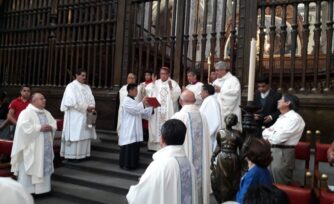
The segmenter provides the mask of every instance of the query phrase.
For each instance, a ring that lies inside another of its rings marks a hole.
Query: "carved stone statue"
[[[220,203],[231,200],[233,200],[238,190],[241,174],[241,164],[238,153],[238,149],[240,150],[242,146],[242,136],[240,132],[231,128],[236,125],[238,121],[237,116],[232,113],[227,115],[224,119],[225,120],[226,128],[218,131],[216,136],[217,142],[217,146],[214,151],[213,155],[211,159],[211,167],[210,167],[212,171],[211,176],[212,189],[214,193],[216,200]]]

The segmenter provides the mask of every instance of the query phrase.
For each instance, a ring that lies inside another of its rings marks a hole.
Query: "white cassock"
[[[51,175],[53,172],[53,160],[54,156],[53,151],[53,137],[57,127],[56,121],[46,109],[41,110],[35,107],[31,104],[29,104],[26,109],[21,112],[18,119],[15,132],[11,156],[11,171],[16,175],[18,175],[18,182],[22,184],[29,193],[40,194],[51,191]],[[49,124],[52,128],[52,132],[41,132],[40,129],[43,124]]]
[[[159,138],[160,140],[160,131],[161,127],[164,123],[166,121],[171,118],[174,113],[175,113],[178,106],[178,99],[181,93],[181,90],[177,82],[171,79],[169,79],[163,82],[160,78],[152,85],[152,97],[156,97],[159,102],[161,106],[155,109],[153,114],[149,121],[149,133],[148,150],[160,150]],[[173,89],[171,91],[167,82],[171,80]]]
[[[241,94],[240,83],[238,79],[229,72],[227,72],[225,76],[221,78],[217,78],[213,83],[214,87],[216,85],[220,87],[221,87],[220,94],[219,92],[216,96],[219,104],[220,105],[222,125],[221,127],[224,128],[226,127],[224,120],[225,116],[231,113],[233,113],[237,115],[238,119],[238,124],[233,128],[240,131],[242,131],[241,120],[242,120],[241,115],[240,102],[241,104]]]
[[[151,116],[152,112],[152,107],[149,107],[145,108],[142,102],[139,103],[135,100],[128,96],[123,100],[122,107],[122,124],[126,124],[121,126],[120,134],[118,144],[119,146],[130,144],[135,142],[139,142],[143,141],[143,137],[142,118],[147,119]]]
[[[187,132],[185,140],[184,145],[185,152],[187,156],[192,163],[196,171],[197,180],[198,192],[199,197],[203,199],[198,202],[205,204],[209,204],[211,188],[210,173],[210,160],[212,151],[211,148],[211,143],[210,136],[206,119],[204,115],[200,113],[199,108],[195,105],[184,105],[181,110],[173,115],[172,119],[179,119],[185,124],[187,128]]]
[[[0,177],[0,196],[0,203],[7,204],[31,204],[35,203],[31,195],[24,188],[21,184],[11,178],[5,177]]]
[[[122,117],[122,103],[127,95],[128,95],[127,88],[127,84],[125,85],[123,85],[119,91],[119,107],[118,112],[117,129],[116,129],[119,136],[120,134],[121,125]],[[139,91],[139,85],[138,88],[138,97],[137,95],[136,99],[139,103],[142,99],[143,98]]]
[[[196,84],[189,84],[186,86],[186,90],[187,89],[193,92],[195,96],[196,101],[195,104],[196,105],[199,107],[200,107],[203,101],[201,95],[200,95],[202,90],[203,84],[204,83],[198,82],[194,83]]]
[[[221,129],[221,113],[219,105],[215,96],[213,95],[209,95],[209,96],[205,98],[199,110],[206,118],[207,119],[209,131],[211,139],[211,145],[213,151],[217,145],[216,134],[219,129]]]
[[[119,105],[118,114],[117,127],[117,131],[118,135],[120,135],[120,131],[121,125],[122,116],[121,111],[122,113],[122,109],[121,105],[124,99],[127,95],[128,94],[127,89],[127,85],[123,85],[119,91]]]
[[[194,168],[187,158],[184,151],[183,146],[171,145],[172,146],[167,146],[161,149],[153,155],[153,160],[148,167],[145,172],[141,177],[139,182],[136,186],[131,186],[129,191],[126,197],[129,204],[141,203],[150,204],[181,204],[185,203],[190,204],[198,204],[198,199],[196,181]]]
[[[86,123],[87,123],[87,110],[88,106],[95,106],[95,100],[91,90],[89,86],[81,83],[75,80],[68,84],[65,90],[62,100],[60,110],[65,113],[64,116],[64,123],[62,135],[61,152],[60,151],[61,156],[71,159],[81,159],[90,156],[91,143],[91,139],[96,139],[96,134],[95,127],[89,128]]]

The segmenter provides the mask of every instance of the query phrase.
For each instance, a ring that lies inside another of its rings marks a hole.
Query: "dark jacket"
[[[269,127],[274,124],[280,114],[279,110],[277,108],[277,101],[281,99],[281,94],[277,92],[270,89],[269,93],[265,99],[264,101],[264,105],[262,105],[261,100],[261,96],[260,92],[255,93],[255,97],[254,101],[256,105],[256,106],[261,107],[261,110],[256,113],[264,117],[270,115],[272,115],[271,116],[273,120],[269,123],[264,124],[262,119],[257,121],[259,127],[261,128],[262,126]]]

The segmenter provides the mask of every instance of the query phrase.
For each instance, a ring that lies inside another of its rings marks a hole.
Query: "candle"
[[[210,81],[210,72],[211,58],[211,53],[210,51],[208,58],[208,63],[207,61],[208,65],[208,77],[207,82],[209,85]]]
[[[250,52],[249,70],[248,88],[248,95],[247,100],[249,101],[253,101],[254,99],[254,93],[255,75],[256,57],[257,52],[256,47],[256,41],[253,37],[251,41]]]

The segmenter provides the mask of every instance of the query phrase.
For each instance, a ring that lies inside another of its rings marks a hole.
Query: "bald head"
[[[185,89],[187,90],[184,90],[180,96],[180,103],[182,106],[185,105],[194,104],[196,100],[195,97],[194,93],[192,91]]]
[[[136,75],[132,73],[129,73],[127,77],[127,84],[135,83],[136,81]]]
[[[32,96],[31,100],[31,104],[35,106],[36,108],[40,109],[44,109],[46,104],[46,100],[43,94],[36,92],[38,93],[34,93]]]

